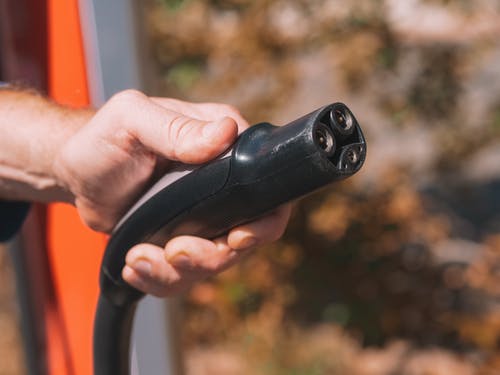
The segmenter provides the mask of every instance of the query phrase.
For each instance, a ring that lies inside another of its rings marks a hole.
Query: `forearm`
[[[72,110],[53,103],[36,94],[20,91],[0,89],[0,200],[43,201],[65,201],[74,203],[83,222],[92,229],[110,233],[131,205],[151,183],[157,171],[168,172],[167,168],[175,163],[202,164],[215,158],[226,150],[236,139],[238,132],[247,128],[248,124],[235,108],[215,103],[190,103],[164,98],[151,98],[137,91],[129,90],[116,94],[96,112],[89,110]],[[183,290],[195,281],[226,268],[248,252],[242,250],[253,244],[272,241],[282,233],[289,216],[290,207],[286,206],[281,211],[235,229],[215,242],[191,236],[185,236],[170,240],[165,250],[150,244],[136,245],[127,258],[127,265],[123,271],[123,279],[144,292],[164,296]],[[13,211],[22,218],[21,203]],[[18,228],[14,227],[4,232],[7,238]],[[189,268],[185,268],[186,263],[179,256],[188,257]],[[20,221],[10,218],[3,226]],[[12,204],[3,202],[4,208]]]
[[[58,151],[68,138],[92,117],[93,112],[89,110],[77,110],[65,108],[54,103],[33,92],[6,88],[0,90],[0,198],[10,200],[37,201],[72,201],[72,196],[64,187],[53,172],[53,161]]]

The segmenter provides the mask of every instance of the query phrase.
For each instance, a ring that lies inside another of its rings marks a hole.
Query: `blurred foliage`
[[[186,0],[157,0],[161,3],[170,11],[175,11],[180,9],[186,2]]]
[[[194,100],[221,101],[237,105],[251,122],[281,118],[292,110],[311,111],[310,104],[345,98],[353,104],[368,136],[368,161],[360,176],[338,184],[298,203],[284,239],[259,250],[241,264],[208,281],[195,285],[186,297],[184,336],[188,374],[201,374],[491,374],[500,373],[500,174],[498,165],[500,133],[500,51],[498,45],[499,6],[493,1],[426,1],[407,2],[368,0],[345,2],[333,0],[188,0],[149,2],[147,18],[163,94]]]
[[[189,89],[193,84],[193,83],[201,77],[201,64],[195,60],[190,60],[182,61],[176,64],[170,68],[166,76],[167,82],[183,90]]]

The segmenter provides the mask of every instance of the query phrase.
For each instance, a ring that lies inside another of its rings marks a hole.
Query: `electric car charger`
[[[94,375],[129,375],[129,341],[135,307],[143,294],[126,283],[121,276],[127,251],[138,243],[147,242],[162,246],[172,237],[180,235],[193,235],[208,238],[215,238],[227,232],[232,228],[260,217],[284,203],[297,199],[331,183],[351,176],[361,168],[366,156],[366,143],[360,127],[351,111],[343,103],[334,103],[321,108],[284,126],[275,126],[268,123],[262,123],[252,126],[240,135],[229,152],[217,159],[201,166],[184,168],[169,173],[159,180],[130,210],[116,226],[105,250],[101,269],[100,282],[101,291],[94,326]]]

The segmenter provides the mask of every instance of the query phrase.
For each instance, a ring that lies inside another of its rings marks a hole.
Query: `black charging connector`
[[[178,235],[194,235],[206,238],[215,238],[227,232],[232,228],[255,219],[285,203],[299,198],[331,183],[351,176],[361,168],[366,156],[366,143],[360,127],[351,111],[342,102],[325,106],[284,126],[275,126],[268,123],[262,123],[252,126],[240,135],[230,151],[220,158],[196,168],[189,167],[169,173],[161,179],[138,201],[118,224],[109,241],[103,259],[100,278],[101,293],[98,304],[94,330],[94,375],[129,375],[128,357],[130,332],[136,303],[144,295],[127,284],[121,277],[127,251],[137,243],[148,242],[162,246],[171,238]]]

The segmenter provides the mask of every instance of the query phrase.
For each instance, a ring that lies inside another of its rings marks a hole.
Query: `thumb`
[[[125,127],[128,133],[148,149],[170,160],[193,164],[199,164],[211,160],[227,149],[234,141],[237,136],[238,128],[234,118],[224,117],[216,121],[205,121],[187,116],[171,109],[167,109],[157,104],[145,95],[137,91],[127,90],[116,95],[110,101],[110,105],[118,106],[114,113],[119,113],[120,121],[112,121]]]

